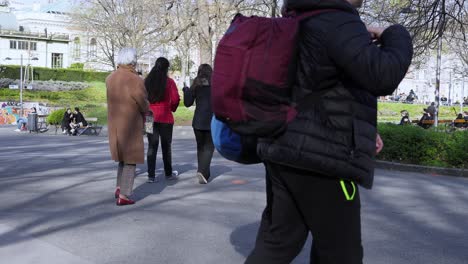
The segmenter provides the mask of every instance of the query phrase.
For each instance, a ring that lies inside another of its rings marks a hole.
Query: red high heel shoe
[[[116,202],[116,205],[119,206],[131,205],[135,204],[135,201],[134,201],[130,199],[128,199],[118,198]]]
[[[120,188],[117,188],[115,192],[115,199],[118,199],[120,194]]]

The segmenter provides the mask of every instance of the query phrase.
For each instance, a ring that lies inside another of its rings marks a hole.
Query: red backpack
[[[331,10],[317,10],[298,16],[281,18],[247,17],[240,14],[236,15],[231,25],[219,43],[216,53],[212,78],[212,89],[211,94],[213,111],[216,118],[227,123],[232,130],[242,135],[265,137],[277,135],[285,130],[287,125],[297,114],[292,101],[292,86],[295,76],[296,67],[295,63],[297,38],[300,22],[304,19]]]

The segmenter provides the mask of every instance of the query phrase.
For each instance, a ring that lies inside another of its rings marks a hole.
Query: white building
[[[448,54],[446,53],[442,55],[441,72],[440,89],[439,93],[440,97],[446,97],[451,103],[462,102],[464,97],[468,97],[468,77],[462,78],[468,74],[465,69],[463,74],[463,66],[459,59],[453,54]],[[433,102],[435,98],[436,70],[436,57],[435,53],[428,59],[427,63],[417,70],[411,69],[400,85],[396,93],[404,93],[408,95],[411,89],[417,94],[420,103],[426,103]]]
[[[69,14],[70,3],[65,0],[57,0],[42,6],[38,4],[17,6],[17,9],[12,8],[7,1],[0,1],[0,64],[15,65],[21,64],[18,59],[23,55],[26,64],[30,64],[36,66],[54,68],[68,68],[74,63],[84,63],[86,68],[92,68],[98,70],[110,70],[109,68],[92,62],[97,54],[97,45],[96,38],[91,37],[86,33],[73,26]]]

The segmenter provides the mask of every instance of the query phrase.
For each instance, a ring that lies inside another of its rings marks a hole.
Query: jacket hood
[[[345,0],[284,0],[284,5],[288,10],[292,10],[301,12],[302,11],[306,11],[318,9],[337,9],[356,14],[358,14],[357,10],[350,3]]]

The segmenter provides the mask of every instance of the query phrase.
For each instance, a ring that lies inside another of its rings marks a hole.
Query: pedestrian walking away
[[[137,62],[137,54],[135,48],[124,48],[119,52],[117,60],[118,69],[108,76],[106,80],[108,111],[108,123],[109,143],[112,159],[118,163],[116,191],[115,192],[116,204],[120,206],[127,205],[136,203],[130,197],[132,194],[134,181],[136,174],[136,164],[144,164],[144,143],[143,138],[144,114],[149,110],[149,103],[147,99],[147,93],[143,81],[138,75],[135,69]]]
[[[300,15],[306,12],[323,10],[320,14],[301,21],[298,37],[298,54],[294,85],[292,89],[293,99],[297,104],[297,116],[289,122],[285,132],[277,137],[259,139],[258,152],[266,167],[267,204],[263,214],[254,249],[248,257],[246,263],[288,264],[299,254],[310,232],[313,238],[310,262],[316,264],[363,264],[363,250],[361,238],[360,201],[358,185],[370,189],[373,184],[375,155],[382,149],[383,143],[377,133],[377,97],[392,94],[406,74],[411,63],[413,52],[411,37],[406,29],[398,24],[385,28],[370,28],[363,23],[356,8],[361,6],[363,0],[331,0],[327,1],[311,0],[284,0],[283,14],[291,12]]]
[[[184,87],[183,91],[184,93],[184,103],[186,107],[190,107],[195,103],[196,107],[192,123],[197,144],[197,160],[198,162],[197,177],[200,184],[207,184],[211,175],[210,168],[212,158],[214,150],[214,147],[211,134],[211,119],[213,115],[211,107],[211,83],[212,67],[207,64],[203,64],[199,67],[197,76],[194,80],[191,87]]]
[[[145,80],[145,87],[147,91],[150,104],[150,108],[153,113],[154,122],[153,125],[153,133],[148,135],[147,167],[148,175],[148,182],[153,183],[158,181],[158,177],[156,177],[156,160],[159,143],[161,144],[165,175],[167,180],[176,180],[178,176],[178,172],[172,168],[172,141],[174,122],[173,112],[176,112],[180,101],[180,98],[176,84],[174,80],[168,76],[170,64],[166,58],[160,57],[156,61],[154,66]]]

